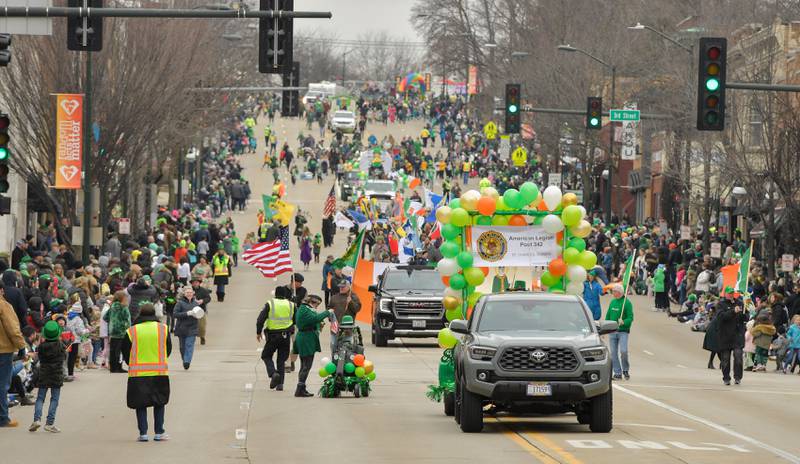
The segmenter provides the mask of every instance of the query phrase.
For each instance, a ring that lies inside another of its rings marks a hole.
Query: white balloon
[[[558,187],[554,186],[548,186],[543,193],[543,199],[549,211],[553,211],[561,204],[562,198],[562,192]]]
[[[576,265],[569,265],[567,270],[567,274],[570,281],[570,283],[581,283],[581,287],[584,280],[586,280],[587,274],[586,270],[582,266]]]
[[[460,300],[463,298],[462,290],[455,290],[448,286],[449,287],[446,287],[443,293],[443,297],[451,296]]]
[[[321,360],[322,365],[324,366],[331,362],[331,359],[327,357],[323,357]]]
[[[441,275],[446,276],[450,276],[458,272],[459,268],[458,263],[453,259],[448,258],[444,258],[439,261],[437,268]]]
[[[584,287],[582,282],[570,282],[567,286],[566,293],[573,295],[581,295]]]
[[[542,223],[542,227],[546,232],[555,234],[563,230],[564,226],[559,216],[553,214],[549,214],[543,218]]]
[[[584,206],[580,205],[578,205],[578,207],[581,211],[581,219],[585,219],[587,215],[587,212]]]

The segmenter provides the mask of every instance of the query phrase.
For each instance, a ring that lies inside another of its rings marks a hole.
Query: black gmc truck
[[[442,295],[445,288],[438,271],[426,265],[402,265],[396,268],[388,268],[380,275],[378,284],[370,286],[369,290],[375,294],[372,310],[372,344],[379,347],[387,346],[388,341],[398,337],[420,338],[437,337],[438,333],[446,324],[445,313],[442,303]]]

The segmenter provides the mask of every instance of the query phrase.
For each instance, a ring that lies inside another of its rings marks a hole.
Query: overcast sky
[[[333,19],[303,19],[295,21],[295,31],[302,33],[318,30],[326,32],[334,32],[342,39],[356,39],[361,34],[370,30],[386,30],[396,36],[401,36],[410,40],[419,40],[409,20],[410,16],[410,10],[413,0],[295,0],[294,10],[299,11],[330,11],[333,15]]]

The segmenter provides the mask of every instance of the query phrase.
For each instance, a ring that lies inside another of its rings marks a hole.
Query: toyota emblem
[[[535,362],[540,363],[546,360],[548,356],[548,355],[545,351],[538,349],[530,353],[530,359]]]

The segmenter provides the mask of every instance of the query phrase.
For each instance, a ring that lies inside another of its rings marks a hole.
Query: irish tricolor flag
[[[631,253],[631,254],[626,262],[625,268],[622,279],[622,282],[624,290],[623,295],[627,295],[628,290],[634,262],[635,253]]]

